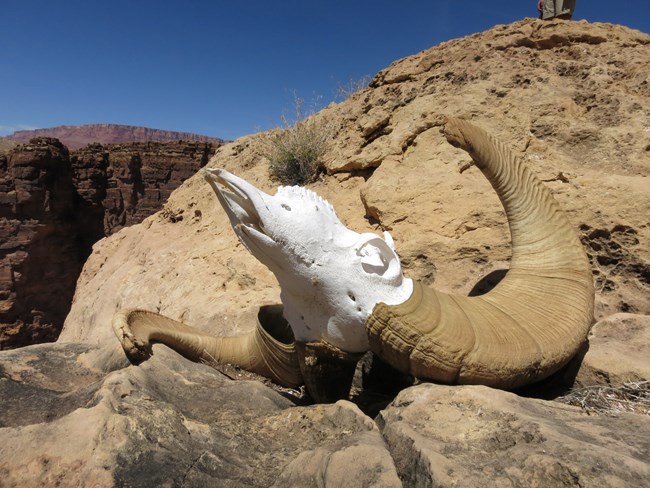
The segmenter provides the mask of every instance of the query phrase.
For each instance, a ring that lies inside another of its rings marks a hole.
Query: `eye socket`
[[[287,204],[283,203],[282,202],[281,207],[284,209],[288,211],[291,211],[291,207]]]

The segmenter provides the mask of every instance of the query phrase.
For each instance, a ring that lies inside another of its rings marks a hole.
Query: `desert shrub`
[[[295,120],[291,123],[286,117],[282,117],[283,127],[263,136],[261,143],[261,153],[269,162],[269,172],[271,177],[285,185],[302,185],[314,181],[324,169],[322,159],[328,148],[333,135],[333,126],[329,118],[323,114],[304,116],[302,99],[296,99],[296,113]]]

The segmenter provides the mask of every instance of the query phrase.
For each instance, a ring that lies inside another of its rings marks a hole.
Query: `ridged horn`
[[[138,364],[151,357],[151,343],[162,343],[191,360],[234,364],[244,369],[266,377],[283,386],[294,388],[304,384],[295,350],[293,332],[282,315],[282,305],[260,307],[258,314],[256,327],[249,333],[235,337],[219,337],[211,335],[180,322],[153,312],[135,309],[120,311],[114,317],[112,322],[113,330],[120,341],[126,354],[133,363]]]
[[[474,297],[459,296],[438,292],[415,283],[413,295],[404,303],[396,306],[376,305],[366,325],[372,351],[398,369],[419,378],[447,383],[480,384],[507,389],[515,388],[547,377],[558,370],[572,358],[586,339],[593,317],[594,288],[590,265],[575,231],[551,194],[526,166],[501,143],[476,126],[460,119],[448,119],[443,131],[448,143],[466,150],[494,188],[504,207],[508,219],[512,242],[511,267],[503,280],[485,295]]]

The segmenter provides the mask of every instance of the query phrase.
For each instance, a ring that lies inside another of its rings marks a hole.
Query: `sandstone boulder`
[[[525,486],[558,487],[598,486],[645,487],[650,476],[650,456],[649,421],[647,416],[631,414],[589,416],[576,407],[540,400],[523,398],[513,394],[480,386],[452,387],[436,385],[421,385],[402,391],[391,405],[379,415],[377,420],[405,487],[489,486],[508,487]]]
[[[589,348],[582,361],[576,379],[576,386],[586,386],[595,385],[614,386],[630,383],[650,381],[650,316],[645,316],[622,313],[618,313],[601,320],[594,325],[589,336]]]

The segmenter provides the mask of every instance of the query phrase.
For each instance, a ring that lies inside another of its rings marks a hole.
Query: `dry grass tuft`
[[[329,118],[321,114],[304,116],[302,100],[296,99],[296,115],[295,122],[291,123],[286,117],[282,117],[283,128],[263,135],[260,144],[260,154],[269,161],[269,172],[271,177],[285,185],[302,185],[315,181],[324,169],[322,159],[328,149],[334,134],[334,126]]]
[[[364,75],[363,77],[356,79],[351,79],[346,83],[339,83],[337,90],[337,99],[341,100],[345,100],[367,88],[372,80],[372,77],[369,75]]]
[[[592,386],[576,389],[567,395],[557,398],[557,401],[571,405],[579,406],[588,413],[605,414],[616,414],[626,412],[646,415],[650,415],[650,381],[635,382],[627,383],[617,387],[603,386]]]

